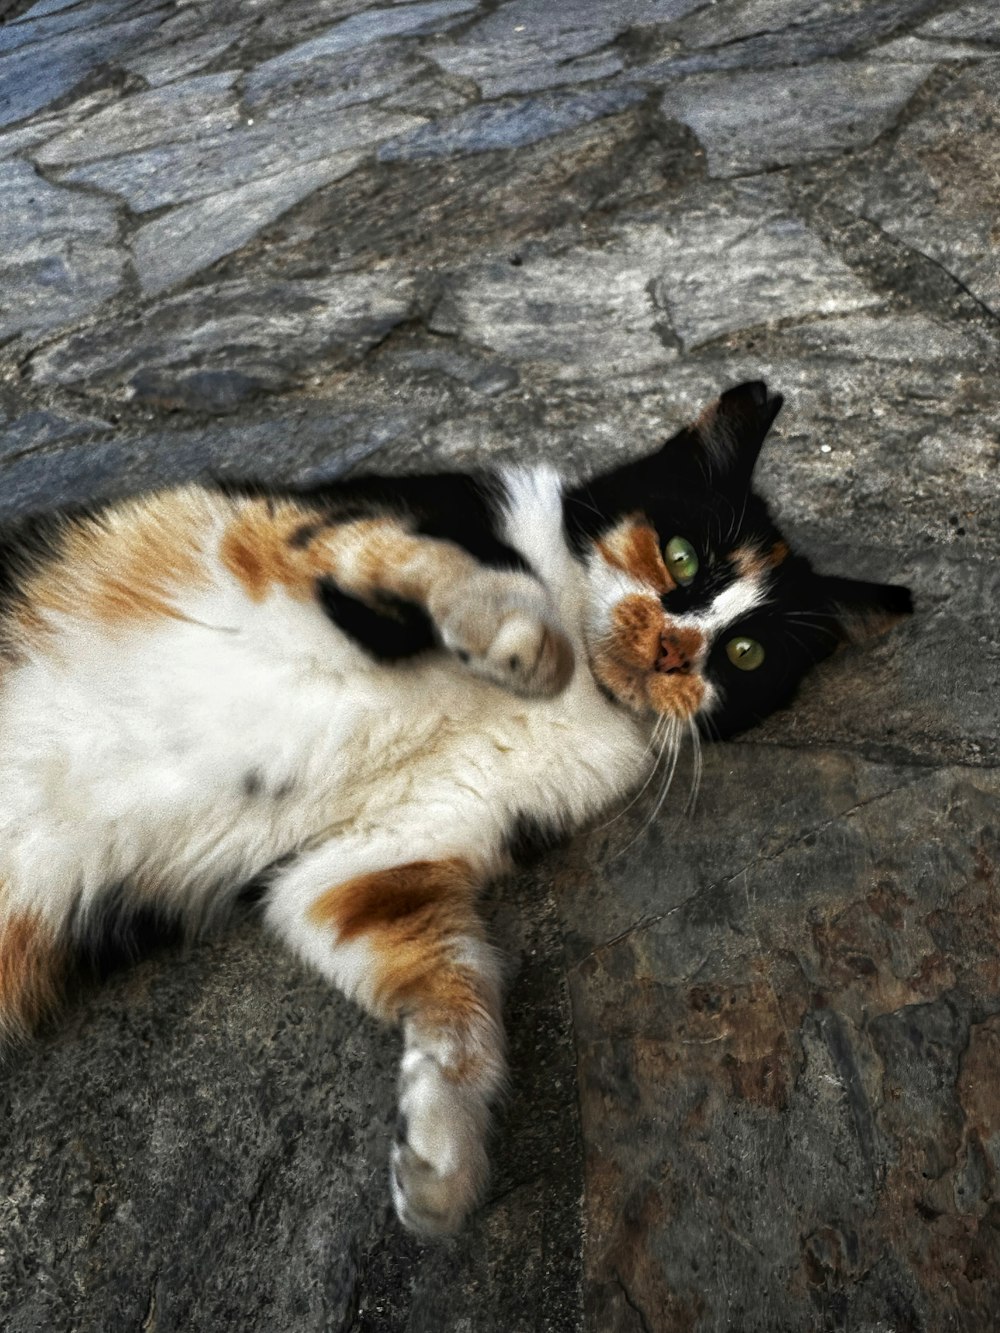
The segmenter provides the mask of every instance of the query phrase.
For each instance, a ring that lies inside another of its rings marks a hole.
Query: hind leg
[[[490,1102],[502,1083],[505,1070],[498,961],[485,940],[473,903],[477,880],[469,864],[460,858],[414,861],[343,878],[344,849],[329,846],[307,855],[275,881],[267,912],[269,923],[342,989],[376,1015],[403,1024],[405,1047],[400,1070],[398,1132],[392,1152],[391,1189],[398,1214],[405,1226],[427,1235],[455,1232],[480,1196],[487,1176],[486,1142]]]

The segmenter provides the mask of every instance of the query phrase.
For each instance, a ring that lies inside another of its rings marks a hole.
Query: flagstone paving
[[[1000,548],[998,358],[1000,343],[1000,26],[994,0],[620,0],[215,0],[43,0],[0,7],[0,515],[210,474],[309,480],[363,467],[408,468],[547,457],[578,473],[643,451],[736,379],[765,377],[787,400],[759,476],[785,528],[828,570],[911,583],[917,616],[872,647],[845,650],[814,675],[794,707],[736,743],[709,748],[695,812],[685,813],[687,769],[658,814],[655,792],[489,892],[491,931],[510,959],[511,1094],[499,1117],[489,1198],[461,1238],[426,1246],[398,1229],[385,1181],[397,1043],[243,921],[229,934],[182,949],[166,945],[73,996],[62,1024],[8,1060],[0,1080],[0,1325],[11,1333],[185,1329],[643,1333],[986,1330],[1000,1303]]]

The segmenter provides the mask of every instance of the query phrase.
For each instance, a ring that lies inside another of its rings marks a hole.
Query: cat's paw
[[[529,575],[508,571],[484,571],[480,575],[447,592],[431,610],[445,646],[475,674],[529,697],[548,697],[560,693],[571,680],[575,660],[571,644],[557,622],[544,586]]]
[[[435,1061],[425,1057],[405,1078],[400,1101],[400,1115],[391,1155],[391,1183],[393,1199],[401,1223],[412,1231],[429,1236],[441,1236],[455,1233],[481,1196],[489,1172],[485,1148],[486,1110],[483,1100],[449,1079]]]

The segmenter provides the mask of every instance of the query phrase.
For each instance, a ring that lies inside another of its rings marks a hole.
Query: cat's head
[[[653,455],[594,478],[566,496],[567,532],[588,573],[589,589],[588,652],[593,673],[603,687],[631,709],[695,721],[706,735],[726,737],[755,724],[790,699],[806,671],[845,641],[883,630],[913,609],[906,587],[819,575],[781,536],[751,481],[762,444],[783,400],[755,381],[731,389]]]

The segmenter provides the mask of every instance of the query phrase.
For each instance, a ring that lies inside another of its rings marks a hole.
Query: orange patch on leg
[[[55,1005],[59,997],[61,980],[65,964],[65,953],[56,943],[52,933],[37,913],[23,913],[9,916],[0,921],[0,1036],[23,1036],[28,1034]]]
[[[441,918],[457,908],[463,911],[471,906],[474,896],[474,881],[469,863],[460,857],[439,861],[418,861],[357,877],[330,889],[312,904],[308,914],[315,923],[334,926],[340,940],[350,940],[373,930],[408,928],[432,918],[442,925]]]
[[[650,587],[661,595],[673,590],[677,587],[666,567],[661,554],[659,536],[652,526],[638,517],[633,516],[622,521],[596,543],[597,549],[607,563]]]
[[[372,951],[372,1007],[385,1018],[408,1017],[419,1029],[455,1033],[457,1050],[463,1048],[462,1036],[493,1021],[494,999],[473,967],[454,961],[455,948],[462,940],[482,940],[482,929],[474,910],[476,881],[470,864],[459,857],[438,861],[419,861],[360,876],[330,889],[313,903],[308,914],[315,924],[333,927],[339,943],[364,939]],[[455,1079],[474,1076],[472,1047],[446,1072]]]

